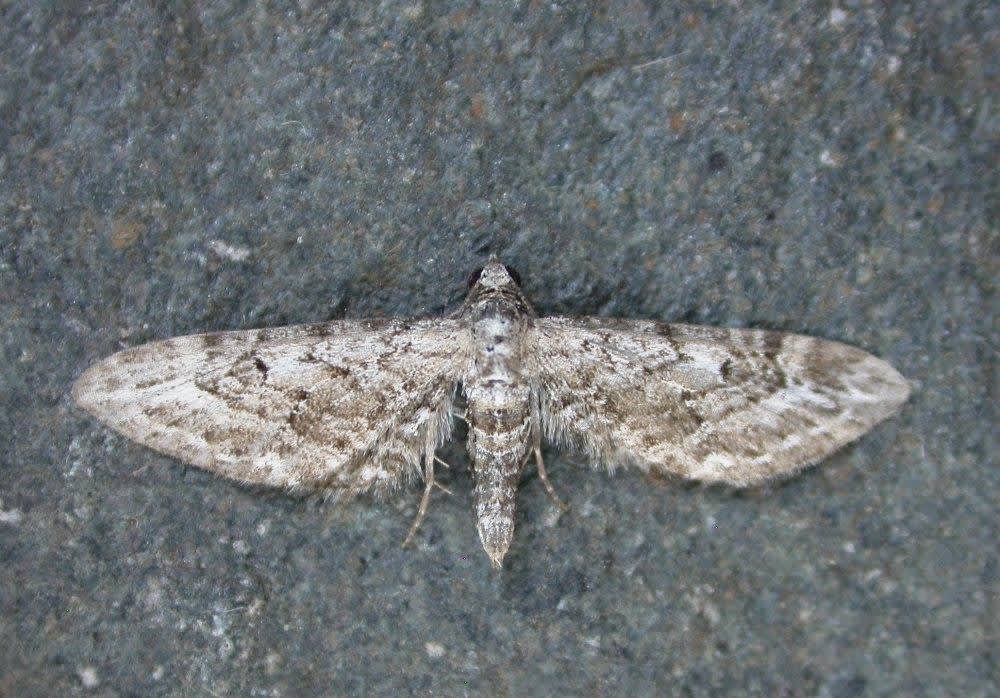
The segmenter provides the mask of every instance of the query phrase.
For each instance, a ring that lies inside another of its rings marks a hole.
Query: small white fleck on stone
[[[100,683],[95,667],[87,666],[79,669],[78,674],[80,680],[84,688],[89,689],[95,689]]]
[[[232,543],[233,550],[240,555],[246,555],[249,551],[249,546],[244,540],[240,539],[235,539]]]
[[[832,167],[839,165],[839,158],[829,150],[823,150],[819,157],[820,163],[825,166]]]
[[[882,576],[882,571],[878,569],[871,569],[863,576],[863,580],[867,583],[873,582],[878,579]]]
[[[280,669],[283,659],[281,655],[275,652],[269,652],[265,658],[265,670],[266,674],[271,675],[275,674]]]
[[[831,26],[838,27],[845,23],[848,17],[847,13],[842,9],[838,7],[833,7],[830,12],[828,20]]]
[[[445,648],[441,644],[434,642],[425,642],[425,651],[430,659],[438,659],[444,656],[445,652]]]
[[[17,509],[13,509],[9,510],[0,510],[0,523],[14,526],[20,523],[22,519],[22,513]]]
[[[403,7],[401,12],[402,16],[408,20],[413,21],[420,19],[424,13],[424,8],[422,3],[414,3],[414,4]]]
[[[233,246],[221,240],[213,240],[208,243],[208,247],[220,257],[236,262],[242,262],[249,258],[251,251],[249,248]]]
[[[895,55],[891,55],[887,58],[886,65],[886,72],[890,75],[894,75],[898,72],[901,67],[902,63],[901,59]]]
[[[710,626],[717,626],[721,619],[721,615],[717,605],[706,599],[702,604],[700,610],[701,615],[707,620]]]

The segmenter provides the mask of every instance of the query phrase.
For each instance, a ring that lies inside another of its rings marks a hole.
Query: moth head
[[[520,275],[512,268],[496,260],[490,260],[485,266],[474,271],[469,280],[468,286],[470,290],[475,289],[483,291],[495,289],[519,288],[521,282]]]
[[[519,274],[512,268],[493,258],[483,267],[473,272],[469,279],[467,296],[463,304],[464,312],[470,316],[501,313],[509,311],[519,315],[535,316],[534,310],[520,287],[521,280]]]

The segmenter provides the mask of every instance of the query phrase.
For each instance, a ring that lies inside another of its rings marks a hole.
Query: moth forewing
[[[721,329],[687,325],[599,318],[544,318],[539,321],[540,380],[545,398],[543,413],[548,416],[547,432],[560,440],[582,443],[590,453],[611,463],[629,462],[686,478],[746,486],[785,476],[816,462],[897,411],[910,394],[907,382],[887,363],[848,345],[806,336],[760,330]]]

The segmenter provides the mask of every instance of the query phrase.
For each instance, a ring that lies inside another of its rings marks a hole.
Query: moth
[[[89,368],[72,386],[75,403],[127,437],[180,460],[243,483],[347,499],[363,493],[386,495],[423,478],[423,494],[405,542],[412,540],[426,514],[435,483],[436,451],[451,433],[460,389],[464,399],[475,513],[480,540],[492,563],[499,568],[513,538],[517,483],[532,458],[546,492],[560,505],[542,461],[542,439],[580,449],[596,464],[743,487],[790,476],[853,441],[898,410],[909,396],[908,383],[887,363],[855,347],[807,336],[754,329],[731,329],[601,317],[539,317],[523,293],[517,273],[494,258],[470,278],[468,295],[456,311],[443,318],[354,320],[177,337],[118,352]]]

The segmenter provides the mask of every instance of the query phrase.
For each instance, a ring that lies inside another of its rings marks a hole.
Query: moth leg
[[[450,495],[454,494],[450,489],[441,484],[435,480],[433,485],[440,490]],[[447,469],[451,470],[451,466],[447,462],[435,455],[434,454],[433,460],[442,465]]]
[[[568,511],[570,507],[557,496],[553,487],[548,478],[542,457],[540,448],[536,445],[533,449],[540,479],[548,495],[557,508],[563,511]]]
[[[532,402],[532,448],[536,461],[539,477],[548,495],[557,508],[563,511],[567,511],[570,507],[562,501],[556,494],[552,485],[548,478],[541,452],[541,428],[537,394]]]
[[[428,441],[424,458],[424,474],[425,488],[419,505],[417,514],[402,545],[406,547],[410,544],[419,527],[426,515],[428,509],[431,493],[436,484],[434,477],[434,445],[428,433]]]

